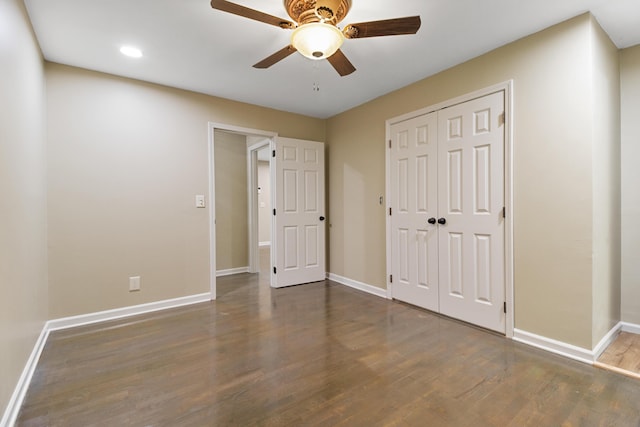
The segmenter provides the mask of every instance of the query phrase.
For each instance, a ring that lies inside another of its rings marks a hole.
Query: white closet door
[[[430,217],[434,223],[437,213],[437,114],[433,113],[392,125],[391,130],[391,183],[392,187],[391,212],[392,278],[393,282],[392,291],[393,298],[435,311],[438,311],[438,251],[437,224],[428,223]]]
[[[319,281],[326,279],[325,256],[325,214],[324,143],[278,137],[275,143],[275,199],[274,234],[272,238],[272,260],[275,268],[272,272],[272,286],[281,287]]]
[[[504,247],[504,94],[500,92],[441,110],[438,117],[439,143],[439,179],[438,202],[439,219],[447,222],[439,226],[439,251],[440,313],[497,331],[505,333],[505,316],[503,310],[505,286]]]

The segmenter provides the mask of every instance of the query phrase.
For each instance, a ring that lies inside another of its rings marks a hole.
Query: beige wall
[[[621,120],[622,146],[622,264],[622,321],[640,325],[640,184],[640,45],[623,50],[620,54],[621,66],[621,106],[622,116]]]
[[[48,304],[47,283],[46,235],[46,163],[44,110],[45,96],[42,58],[21,0],[3,0],[0,4],[0,259],[0,418],[4,412],[24,367],[47,317]]]
[[[592,18],[591,48],[592,98],[593,111],[591,123],[593,127],[592,145],[593,167],[593,311],[592,348],[621,320],[620,269],[620,108],[620,74],[618,50],[596,21]]]
[[[330,231],[330,264],[332,273],[382,288],[386,287],[385,254],[385,208],[378,204],[378,196],[385,193],[385,120],[441,102],[510,79],[514,81],[514,142],[515,312],[516,328],[586,348],[592,348],[592,289],[593,207],[592,162],[593,120],[592,31],[596,24],[589,15],[583,15],[511,44],[329,119],[327,129],[329,173]]]
[[[248,194],[247,171],[247,136],[215,130],[214,140],[216,217],[216,267],[217,271],[248,267],[249,262],[248,245]]]
[[[259,242],[271,242],[271,221],[272,217],[271,212],[271,192],[270,171],[269,162],[265,161],[258,161],[258,185],[261,189],[258,199],[259,234]]]
[[[208,193],[207,122],[213,122],[274,132],[293,138],[324,140],[326,123],[321,120],[65,66],[47,63],[46,67],[48,114],[49,215],[50,317],[56,318],[196,294],[209,291],[208,209],[195,209],[194,195]],[[141,292],[128,293],[128,276],[141,275]]]

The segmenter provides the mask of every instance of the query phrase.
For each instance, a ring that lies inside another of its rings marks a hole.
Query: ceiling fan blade
[[[341,76],[347,76],[357,70],[340,49],[338,49],[333,55],[327,58],[329,62],[340,75]]]
[[[211,0],[211,6],[212,8],[261,22],[287,29],[291,29],[296,27],[296,24],[290,21],[277,17],[240,5],[223,0]]]
[[[295,47],[289,45],[266,58],[252,66],[255,68],[265,69],[270,67],[276,63],[284,59],[293,53],[297,51]]]
[[[414,16],[412,17],[398,18],[392,19],[359,23],[347,25],[343,31],[345,37],[351,39],[394,35],[415,34],[421,26],[421,21],[420,16]]]

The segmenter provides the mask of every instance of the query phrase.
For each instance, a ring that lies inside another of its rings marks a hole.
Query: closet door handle
[[[435,224],[436,222],[436,218],[432,217],[433,218],[430,218],[426,221],[430,224]]]
[[[442,225],[446,224],[446,219],[444,218],[439,218],[437,222]]]

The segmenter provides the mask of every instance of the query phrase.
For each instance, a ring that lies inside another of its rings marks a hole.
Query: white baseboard
[[[623,332],[627,332],[636,334],[640,334],[640,325],[630,323],[626,322],[621,322]]]
[[[10,427],[14,425],[19,413],[21,407],[42,352],[49,334],[48,330],[45,323],[24,368],[0,422],[0,426],[5,427]]]
[[[260,247],[271,246],[271,242],[270,241],[266,241],[264,242],[259,242],[259,245]]]
[[[387,299],[387,293],[386,289],[384,289],[357,281],[340,276],[332,273],[327,273],[327,277],[328,279],[346,286],[369,293],[370,294],[381,297]]]
[[[53,331],[63,329],[112,320],[162,310],[209,301],[212,299],[210,293],[204,293],[195,295],[137,305],[98,312],[56,319],[48,321],[45,326],[49,331]]]
[[[620,322],[610,330],[592,350],[590,350],[542,336],[517,329],[514,329],[514,333],[513,340],[563,356],[578,361],[589,364],[594,364],[600,356],[615,339],[621,330],[624,330],[624,323]]]
[[[225,276],[249,272],[249,268],[248,266],[246,267],[242,267],[230,269],[222,270],[217,270],[216,273],[216,277],[220,277]]]
[[[575,360],[592,365],[594,361],[592,351],[556,340],[531,333],[517,329],[514,329],[514,333],[513,340]]]
[[[110,310],[51,320],[45,323],[41,332],[17,384],[7,407],[0,422],[0,427],[10,427],[14,425],[42,351],[51,331],[64,329],[111,320],[193,304],[210,301],[211,293],[204,293],[195,295]]]
[[[622,322],[620,322],[614,326],[601,340],[596,346],[593,350],[593,362],[596,362],[608,346],[612,344],[622,330]]]

